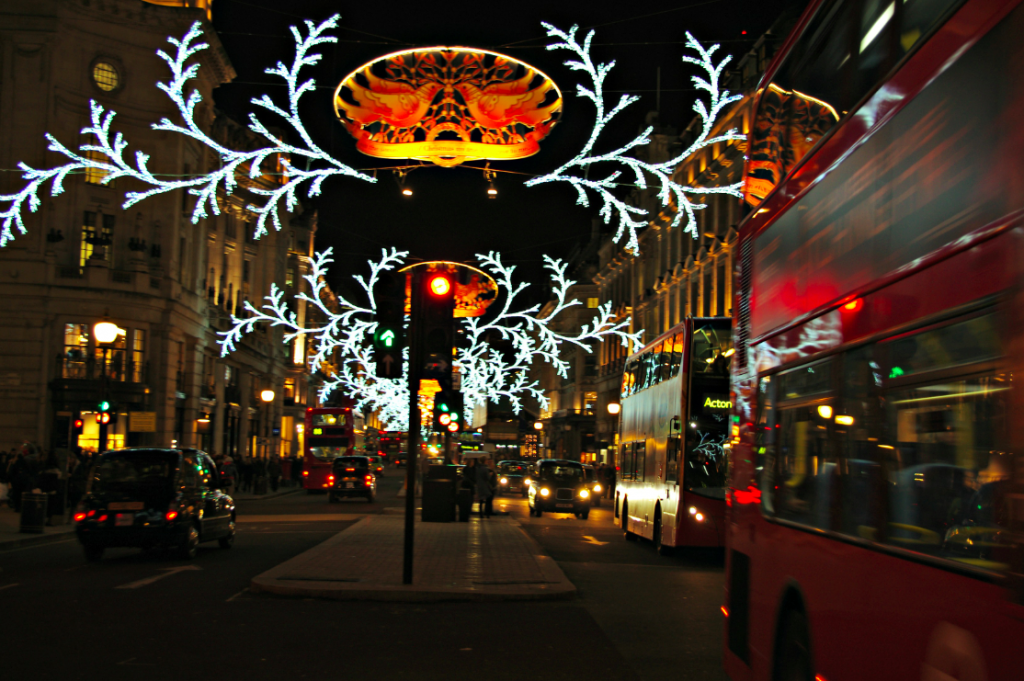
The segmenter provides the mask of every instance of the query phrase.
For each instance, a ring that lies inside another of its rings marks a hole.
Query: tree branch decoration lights
[[[563,312],[582,303],[569,296],[569,290],[576,282],[566,277],[566,263],[552,258],[544,258],[554,291],[554,303],[543,318],[538,305],[517,309],[517,300],[528,285],[513,280],[515,267],[503,264],[500,255],[492,252],[476,256],[482,269],[490,274],[504,293],[502,306],[483,317],[456,317],[463,334],[454,360],[460,372],[467,418],[475,406],[508,398],[516,412],[522,410],[522,397],[533,397],[546,408],[547,400],[536,381],[529,378],[529,369],[537,359],[551,364],[564,379],[571,364],[560,357],[564,346],[574,346],[591,353],[593,343],[617,339],[624,345],[640,343],[641,332],[629,333],[629,319],[616,321],[609,302],[597,308],[591,321],[573,333],[561,333],[550,323]],[[232,316],[232,327],[219,333],[222,356],[234,351],[244,335],[261,323],[284,328],[286,344],[300,337],[310,337],[317,351],[310,358],[310,370],[319,370],[329,358],[337,357],[338,369],[321,387],[321,400],[337,390],[357,398],[356,409],[377,410],[388,429],[406,430],[409,398],[407,379],[378,379],[373,373],[371,341],[375,329],[373,288],[381,272],[400,268],[409,253],[394,249],[382,250],[381,259],[370,263],[370,276],[354,275],[368,302],[364,306],[339,296],[336,307],[325,302],[325,279],[333,254],[329,248],[313,257],[310,274],[306,275],[312,294],[299,293],[294,297],[317,309],[324,322],[315,326],[302,326],[281,288],[274,284],[259,309],[246,300],[243,307],[247,317]],[[500,350],[490,339],[498,338],[512,350]],[[408,351],[403,356],[404,373],[408,373]]]
[[[710,102],[695,101],[693,108],[702,121],[701,130],[693,142],[678,156],[660,163],[648,163],[626,155],[635,147],[648,144],[653,127],[648,127],[633,140],[613,151],[599,154],[593,151],[603,130],[612,119],[640,97],[624,94],[613,107],[608,108],[604,97],[604,81],[616,62],[595,64],[589,53],[595,32],[591,29],[581,45],[576,38],[578,25],[566,32],[543,22],[548,35],[562,41],[547,46],[548,50],[569,50],[577,58],[564,63],[571,69],[584,72],[590,77],[591,87],[577,84],[577,95],[593,101],[596,111],[596,122],[584,147],[575,157],[550,173],[526,181],[527,187],[548,182],[568,182],[578,193],[577,204],[589,208],[588,190],[595,192],[603,202],[599,213],[607,225],[616,214],[620,222],[614,239],[618,243],[628,231],[629,236],[625,249],[636,254],[638,250],[637,230],[646,226],[647,210],[625,203],[611,192],[618,184],[622,171],[616,170],[602,180],[588,180],[584,171],[599,163],[614,163],[625,165],[633,174],[636,186],[645,190],[648,185],[647,175],[652,175],[660,185],[658,196],[664,206],[677,206],[670,226],[678,227],[686,216],[685,230],[695,238],[698,234],[694,211],[705,208],[704,204],[692,203],[690,195],[720,193],[742,198],[742,182],[722,187],[687,187],[672,180],[673,169],[696,152],[715,143],[746,139],[734,129],[720,135],[710,136],[715,123],[723,108],[742,97],[719,88],[721,73],[732,58],[728,55],[715,65],[712,57],[719,45],[705,49],[688,31],[686,46],[697,53],[697,57],[684,55],[682,59],[703,69],[707,77],[692,76],[692,80],[697,89],[707,92]]]
[[[263,205],[247,205],[256,216],[255,237],[266,234],[268,219],[276,230],[282,229],[278,209],[294,210],[297,202],[296,190],[308,182],[307,196],[317,196],[325,179],[341,175],[375,183],[376,179],[334,158],[314,142],[300,116],[298,106],[301,97],[316,87],[314,79],[300,80],[300,70],[318,63],[323,55],[310,51],[317,46],[338,41],[324,32],[337,27],[339,14],[318,24],[305,20],[305,29],[291,27],[297,51],[290,67],[280,62],[266,73],[284,78],[288,94],[287,105],[277,105],[266,93],[250,103],[279,117],[295,132],[296,143],[287,142],[271,132],[255,114],[249,114],[249,129],[266,141],[266,147],[242,152],[225,147],[207,135],[196,122],[194,114],[203,97],[195,90],[185,93],[187,82],[198,74],[199,65],[187,61],[210,45],[200,42],[203,26],[197,21],[182,39],[168,38],[175,54],[157,51],[171,69],[171,79],[157,84],[175,104],[183,123],[175,123],[166,118],[152,125],[152,129],[185,135],[206,146],[220,158],[220,167],[208,173],[187,177],[164,177],[148,169],[149,155],[139,150],[127,159],[128,141],[111,127],[116,114],[95,101],[90,101],[90,124],[81,131],[90,138],[75,152],[47,133],[48,149],[65,157],[69,162],[53,169],[35,169],[20,161],[19,167],[27,184],[15,194],[0,194],[0,204],[9,204],[0,213],[0,248],[27,231],[21,212],[39,210],[39,192],[49,181],[51,197],[62,194],[66,177],[91,169],[105,173],[103,184],[127,177],[141,182],[145,189],[126,192],[123,209],[153,196],[183,189],[197,198],[191,217],[193,223],[219,212],[218,191],[230,196],[244,173],[254,180],[263,174],[262,165],[273,158],[285,169],[283,183],[271,189],[249,186],[249,190],[267,198]],[[666,207],[676,207],[672,225],[678,227],[686,216],[685,230],[697,237],[695,211],[705,206],[691,201],[690,196],[718,192],[740,197],[740,184],[721,187],[687,187],[672,180],[672,168],[694,153],[716,142],[745,139],[734,130],[711,137],[712,127],[724,107],[740,98],[718,88],[719,78],[730,57],[715,63],[712,57],[718,46],[705,49],[688,33],[687,45],[697,56],[683,55],[683,60],[704,70],[706,77],[693,77],[694,85],[707,93],[709,102],[695,101],[694,110],[702,120],[701,133],[681,155],[661,163],[647,163],[626,155],[632,149],[650,142],[651,127],[615,151],[600,153],[593,151],[606,125],[638,97],[625,95],[611,108],[606,107],[603,84],[615,62],[595,64],[589,55],[594,32],[590,31],[581,45],[576,39],[577,26],[566,32],[544,23],[548,35],[560,40],[547,48],[570,50],[576,58],[565,63],[570,69],[585,72],[590,78],[590,86],[577,85],[577,94],[594,102],[596,122],[586,145],[575,157],[550,173],[528,180],[528,187],[547,182],[567,182],[577,190],[579,205],[589,206],[588,192],[595,192],[602,202],[600,214],[607,223],[618,214],[617,243],[628,232],[627,250],[638,251],[637,230],[645,226],[646,211],[621,201],[613,193],[622,171],[616,170],[600,181],[587,179],[586,170],[600,163],[620,164],[632,171],[637,187],[648,188],[648,175],[660,184],[659,198]],[[550,114],[547,119],[534,121],[544,131],[556,120],[556,107],[550,96],[538,101],[540,88],[522,78],[484,85],[481,96],[492,86],[501,90],[499,100],[518,95],[528,100],[529,115]],[[463,94],[468,114],[490,121],[494,112],[470,110],[469,101],[479,102],[467,85]],[[492,69],[492,55],[480,63]],[[517,88],[525,90],[519,94],[504,91]],[[294,164],[304,157],[304,169]],[[484,133],[495,134],[486,123]]]
[[[194,224],[210,214],[219,215],[218,189],[230,196],[237,185],[237,177],[246,174],[254,180],[262,175],[261,164],[277,156],[285,170],[285,182],[272,190],[250,185],[250,192],[268,197],[264,205],[249,205],[248,210],[258,215],[255,232],[257,238],[266,233],[268,217],[277,231],[282,227],[277,208],[283,199],[286,210],[293,210],[297,204],[296,189],[308,181],[308,197],[319,195],[324,180],[335,175],[348,176],[371,182],[376,179],[335,159],[313,141],[299,115],[298,104],[303,95],[315,89],[315,80],[299,81],[299,72],[304,67],[317,64],[323,56],[309,51],[317,45],[337,42],[336,38],[323,35],[324,31],[336,27],[340,16],[336,15],[318,25],[306,20],[306,35],[297,27],[291,27],[296,46],[295,58],[289,68],[280,62],[265,73],[282,77],[287,84],[288,100],[287,106],[279,106],[266,94],[251,100],[252,104],[277,115],[292,127],[301,143],[288,143],[271,133],[255,114],[249,114],[249,129],[266,140],[268,146],[243,152],[226,148],[208,136],[195,121],[196,106],[203,101],[197,90],[185,94],[186,83],[198,74],[199,64],[186,61],[210,45],[198,41],[203,33],[202,23],[196,21],[183,39],[167,38],[175,46],[174,57],[161,50],[157,53],[170,67],[171,79],[157,83],[177,107],[183,122],[180,126],[166,118],[152,125],[152,129],[185,135],[203,144],[220,157],[221,167],[207,174],[175,179],[164,179],[148,169],[149,155],[137,150],[132,161],[124,159],[128,144],[120,132],[112,134],[111,125],[116,114],[94,100],[90,102],[91,124],[81,131],[96,138],[94,142],[80,145],[81,154],[72,151],[50,134],[46,134],[49,150],[67,157],[70,162],[53,169],[34,169],[22,162],[18,165],[28,183],[19,193],[0,195],[0,200],[11,204],[0,213],[0,247],[15,239],[15,232],[26,233],[21,211],[25,205],[34,213],[40,205],[38,192],[46,182],[51,182],[51,196],[59,196],[64,190],[63,183],[68,175],[94,168],[106,173],[103,184],[122,178],[132,178],[143,183],[149,189],[126,192],[125,209],[149,197],[181,189],[197,197],[191,218]],[[296,158],[306,158],[306,170],[292,164]],[[89,151],[104,156],[106,160],[89,157]]]

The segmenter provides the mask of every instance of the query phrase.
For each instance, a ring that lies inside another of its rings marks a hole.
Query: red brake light
[[[335,476],[333,475],[329,475],[328,477],[328,481],[331,482],[333,482],[335,478]]]
[[[109,517],[105,514],[101,516],[98,519],[99,522],[105,522],[108,518]]]
[[[168,511],[165,515],[165,520],[168,521],[172,521],[178,516],[178,512],[176,511]]]
[[[86,517],[93,517],[96,513],[96,511],[95,510],[91,510],[87,512]]]
[[[86,517],[86,513],[81,512],[74,514],[74,518],[75,522],[79,522],[83,521]]]
[[[724,616],[728,618],[729,614],[728,609],[723,605],[720,609]]]
[[[353,472],[356,470],[353,468],[346,468],[346,472]]]
[[[309,475],[309,472],[304,470],[303,472],[303,476],[306,477]]]

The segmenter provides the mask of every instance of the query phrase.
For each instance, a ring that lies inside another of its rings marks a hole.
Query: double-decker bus
[[[734,681],[800,680],[1014,679],[1024,677],[1024,552],[1024,389],[1024,352],[1024,9],[1018,0],[813,0],[768,70],[759,89],[745,168],[751,213],[739,226],[736,347],[733,365],[733,445],[727,513],[724,660]]]
[[[302,474],[303,486],[309,493],[326,490],[330,485],[328,477],[331,473],[333,460],[340,456],[352,455],[355,442],[353,415],[350,407],[307,408],[305,415],[305,449]]]
[[[387,463],[396,463],[399,453],[406,453],[407,433],[402,431],[380,431],[378,441],[378,453]]]
[[[688,318],[626,359],[622,386],[618,462],[618,480],[615,490],[615,513],[627,539],[648,538],[662,554],[672,547],[723,546],[724,538],[725,495],[730,407],[729,367],[733,353],[732,322],[731,318]]]

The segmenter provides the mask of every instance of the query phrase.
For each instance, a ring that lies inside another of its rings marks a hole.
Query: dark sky
[[[294,45],[288,27],[308,18],[317,23],[335,13],[341,14],[337,44],[321,46],[323,61],[305,74],[316,79],[319,90],[306,96],[302,111],[316,142],[350,165],[363,169],[395,165],[394,161],[368,157],[355,150],[354,140],[335,118],[330,97],[341,78],[367,61],[396,50],[437,45],[459,45],[500,51],[538,67],[554,79],[564,94],[563,116],[535,156],[515,162],[492,162],[492,167],[532,174],[545,173],[576,154],[593,125],[593,107],[574,93],[581,76],[562,65],[571,53],[542,49],[551,42],[539,22],[546,21],[567,31],[574,23],[597,30],[592,54],[595,61],[617,61],[606,83],[609,103],[617,102],[620,90],[643,97],[619,115],[619,124],[606,131],[600,151],[611,150],[637,134],[647,113],[656,109],[657,68],[661,69],[661,122],[681,128],[691,120],[694,94],[688,77],[697,71],[680,61],[686,30],[706,44],[716,42],[737,61],[787,6],[803,4],[798,0],[714,0],[623,2],[579,2],[522,0],[507,4],[455,1],[416,4],[388,2],[341,3],[318,0],[216,0],[213,20],[238,74],[236,83],[217,90],[217,105],[241,119],[254,108],[247,101],[264,91],[284,104],[282,81],[262,72],[280,60],[290,65]],[[413,258],[471,261],[475,253],[496,249],[527,273],[536,273],[543,253],[562,257],[587,236],[598,206],[587,209],[575,205],[575,191],[566,184],[526,188],[520,175],[498,175],[499,199],[487,200],[482,172],[464,167],[450,169],[432,167],[415,170],[408,179],[416,195],[402,198],[390,173],[381,173],[377,185],[344,178],[330,179],[315,204],[320,212],[317,247],[334,246],[337,262],[331,278],[335,285],[352,273],[365,271],[365,261],[389,246],[410,250]],[[276,123],[268,112],[259,115],[266,124]]]

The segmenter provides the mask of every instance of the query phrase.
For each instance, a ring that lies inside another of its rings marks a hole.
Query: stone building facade
[[[123,210],[124,193],[142,186],[124,178],[104,185],[102,170],[67,177],[61,197],[41,191],[39,211],[26,215],[27,232],[0,251],[0,448],[31,440],[46,449],[98,446],[94,412],[100,399],[110,399],[117,420],[109,430],[109,445],[201,446],[211,452],[238,455],[274,453],[297,448],[303,405],[313,399],[303,346],[284,347],[279,329],[266,328],[247,336],[236,353],[221,359],[217,336],[245,299],[260,300],[273,281],[292,293],[304,285],[317,224],[314,212],[282,217],[289,228],[256,241],[244,204],[260,199],[245,188],[219,202],[223,213],[192,223],[193,197],[180,190],[147,199]],[[13,0],[0,6],[0,167],[13,169],[20,160],[37,169],[60,165],[64,157],[47,150],[46,132],[73,149],[90,137],[79,132],[89,124],[90,99],[117,113],[112,127],[125,135],[130,150],[149,153],[152,172],[183,176],[205,172],[220,164],[216,155],[189,138],[150,128],[160,118],[180,119],[176,108],[155,83],[168,80],[168,67],[155,51],[169,48],[167,36],[182,36],[194,21],[202,21],[207,48],[192,58],[202,64],[197,77],[189,82],[203,97],[195,118],[215,138],[231,145],[252,144],[250,133],[214,109],[212,91],[236,75],[207,17],[210,3],[204,0],[145,2],[137,0]],[[102,345],[94,339],[93,326],[106,319],[122,329],[114,342]],[[19,173],[0,174],[0,195],[19,191],[24,185]],[[256,183],[268,187],[281,180],[267,167]],[[264,387],[275,390],[274,402],[264,405],[257,396]],[[86,421],[81,436],[72,432],[76,418]]]

